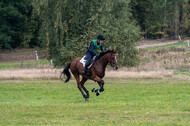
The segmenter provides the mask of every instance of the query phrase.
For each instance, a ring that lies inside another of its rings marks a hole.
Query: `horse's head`
[[[107,51],[100,53],[99,59],[100,59],[104,58],[102,59],[108,61],[108,63],[110,63],[113,68],[113,69],[117,70],[119,68],[118,65],[116,54],[117,54],[116,51],[111,50],[107,50]]]
[[[109,62],[115,71],[116,70],[119,68],[116,55],[117,54],[116,51],[112,51],[109,59]]]

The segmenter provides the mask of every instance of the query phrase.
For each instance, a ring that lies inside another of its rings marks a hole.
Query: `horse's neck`
[[[102,57],[97,61],[98,63],[96,64],[100,64],[104,71],[108,63],[108,54],[107,54]]]

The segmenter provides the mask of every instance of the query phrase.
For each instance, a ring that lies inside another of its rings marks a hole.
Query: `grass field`
[[[187,48],[188,46],[187,42],[177,42],[179,43],[171,44],[162,46],[150,47],[145,49],[148,50],[155,50],[166,49],[170,49],[175,48],[182,47],[186,48],[185,47]]]
[[[142,79],[105,79],[105,91],[98,97],[90,91],[90,102],[85,102],[77,88],[76,81],[72,79],[69,83],[64,83],[57,80],[0,80],[0,125],[25,125],[66,125],[70,126],[81,125],[91,126],[94,125],[115,126],[140,125],[138,126],[157,125],[173,126],[178,125],[188,126],[190,123],[190,85],[189,81],[182,80]],[[93,88],[98,88],[98,84],[88,80],[86,87],[89,91]]]
[[[28,68],[32,67],[36,67],[46,65],[50,65],[50,62],[47,60],[40,60],[36,61],[38,60],[34,60],[32,61],[17,62],[14,62],[0,63],[0,69],[8,69],[17,68],[21,68],[28,67]]]
[[[150,47],[145,49],[140,50],[142,51],[140,55],[140,65],[139,70],[140,68],[142,72],[144,70],[148,70],[153,71],[151,70],[156,70],[156,71],[160,69],[160,70],[164,69],[165,70],[169,70],[173,72],[173,74],[178,75],[185,75],[189,76],[190,74],[190,48],[187,47],[187,42],[178,42],[178,43],[167,45],[154,47]]]

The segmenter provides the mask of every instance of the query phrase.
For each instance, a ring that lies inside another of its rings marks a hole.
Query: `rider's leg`
[[[92,57],[90,52],[88,51],[86,52],[87,62],[86,61],[85,66],[82,72],[82,74],[85,74],[87,70],[88,65],[90,64],[91,58]]]

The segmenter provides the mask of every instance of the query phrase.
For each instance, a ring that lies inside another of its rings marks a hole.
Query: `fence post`
[[[137,48],[138,52],[140,49],[139,45]]]
[[[182,36],[178,35],[180,42],[182,41],[181,38],[181,37]]]
[[[35,51],[36,55],[36,60],[39,60],[38,53],[39,52]]]
[[[53,60],[50,60],[50,64],[53,65]]]
[[[190,40],[187,41],[188,45],[188,49],[190,46]]]

